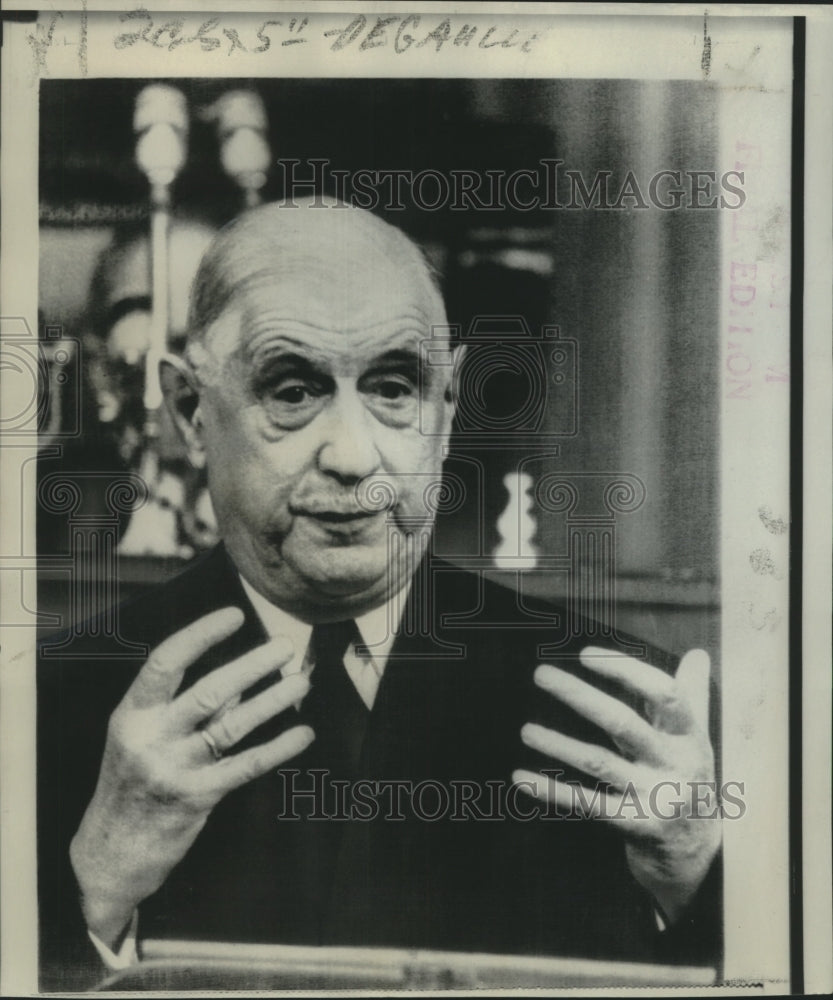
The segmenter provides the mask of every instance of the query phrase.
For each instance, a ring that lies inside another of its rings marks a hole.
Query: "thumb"
[[[708,653],[702,649],[692,649],[683,656],[676,673],[676,680],[683,696],[688,703],[693,721],[703,729],[708,731],[711,663]]]

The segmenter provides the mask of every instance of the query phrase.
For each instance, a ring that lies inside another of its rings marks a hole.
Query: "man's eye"
[[[371,380],[366,384],[365,389],[385,402],[401,403],[406,401],[415,394],[415,387],[411,380],[403,376],[386,376]]]
[[[395,380],[389,379],[381,382],[378,386],[377,391],[383,398],[393,400],[399,399],[404,396],[410,396],[413,392],[413,387],[408,383],[402,380]]]
[[[278,390],[273,393],[274,399],[293,404],[301,403],[308,397],[308,391],[305,386],[295,385]]]
[[[274,401],[290,405],[301,405],[321,395],[321,388],[307,383],[285,383],[276,387],[269,392],[269,396]]]
[[[313,379],[297,377],[284,377],[265,384],[255,390],[269,420],[277,426],[286,429],[297,429],[312,420],[324,404],[330,390],[326,383]]]

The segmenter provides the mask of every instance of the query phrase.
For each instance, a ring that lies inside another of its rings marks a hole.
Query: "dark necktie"
[[[292,859],[292,877],[298,887],[298,924],[312,940],[323,942],[331,895],[346,827],[343,805],[339,804],[333,780],[352,782],[358,778],[363,741],[369,714],[344,665],[344,657],[351,642],[360,642],[360,636],[353,620],[313,626],[310,644],[313,665],[310,690],[301,703],[301,720],[313,728],[316,738],[308,750],[289,764],[290,768],[297,765],[307,774],[298,780],[301,787],[311,788],[316,784],[308,772],[325,770],[321,794],[314,797],[300,796],[293,800],[292,811],[306,822],[285,825],[284,834],[286,847]],[[318,821],[310,820],[315,811],[321,817]]]
[[[356,778],[369,714],[344,665],[344,657],[351,642],[360,642],[360,636],[354,620],[314,625],[311,638],[311,649],[314,660],[310,691],[304,700],[303,711],[316,733],[316,756],[331,772],[334,777]]]

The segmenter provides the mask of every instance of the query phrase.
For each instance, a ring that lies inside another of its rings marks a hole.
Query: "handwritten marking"
[[[789,525],[784,519],[775,517],[768,506],[764,505],[758,509],[759,517],[766,530],[775,535],[784,535],[789,529]]]
[[[750,564],[754,572],[760,575],[771,575],[777,579],[781,578],[778,572],[770,550],[762,547],[754,550],[750,553],[749,558]]]
[[[517,27],[492,25],[482,28],[466,22],[457,27],[449,16],[426,29],[420,14],[378,16],[371,20],[364,14],[356,14],[344,26],[327,28],[320,33],[320,37],[330,41],[330,51],[339,52],[354,46],[360,52],[391,46],[398,56],[412,48],[421,49],[433,44],[433,50],[438,53],[448,46],[468,48],[473,41],[481,50],[518,48],[525,54],[531,53],[533,44],[539,37],[537,31],[526,35]],[[180,18],[168,21],[157,27],[150,12],[143,7],[119,15],[122,22],[144,22],[141,28],[118,33],[113,40],[114,47],[120,50],[142,43],[170,51],[180,47],[198,44],[204,53],[224,49],[221,35],[229,44],[225,51],[226,57],[238,52],[259,54],[270,50],[274,40],[266,29],[281,28],[289,36],[280,41],[281,47],[309,42],[310,37],[301,37],[310,24],[308,17],[292,17],[287,24],[279,19],[263,20],[254,34],[260,44],[254,45],[240,24],[222,23],[218,17],[208,19],[191,35],[185,35],[185,21]]]
[[[710,74],[710,70],[712,53],[712,44],[710,36],[708,33],[708,15],[704,12],[703,29],[703,49],[701,57],[701,67],[704,79],[708,78]]]
[[[292,18],[289,25],[289,31],[291,32],[296,31],[296,23],[297,25],[297,33],[300,34],[305,28],[309,22],[309,18],[305,17],[299,22],[297,18]],[[306,42],[305,38],[296,37],[282,41],[282,46],[286,46],[298,44]]]
[[[53,38],[58,19],[64,16],[59,10],[51,15],[49,27],[45,29],[43,23],[37,22],[35,26],[35,33],[27,35],[27,39],[33,51],[36,73],[48,76],[48,70],[46,62],[46,55],[53,42]]]
[[[146,8],[140,7],[120,13],[119,20],[126,28],[113,36],[112,44],[117,51],[141,44],[169,52],[188,47],[198,47],[204,53],[222,51],[228,58],[236,53],[263,54],[279,43],[281,47],[303,44],[318,38],[328,41],[331,52],[339,52],[351,46],[362,52],[391,46],[398,56],[412,48],[421,49],[431,45],[436,53],[448,48],[473,47],[480,50],[517,48],[522,53],[529,54],[540,36],[538,32],[525,33],[518,27],[494,24],[482,27],[465,22],[458,24],[449,16],[430,27],[426,27],[420,14],[378,16],[371,22],[365,14],[356,15],[344,26],[311,32],[309,17],[291,17],[288,22],[274,18],[262,21],[252,35],[242,28],[246,22],[230,22],[215,16],[201,22],[191,21],[189,34],[186,18],[178,17],[158,23]],[[47,55],[53,45],[56,25],[63,12],[55,11],[46,22],[39,20],[27,38],[33,52],[35,75],[48,76]],[[88,76],[88,0],[82,0],[78,45],[79,68],[82,76]],[[276,38],[274,29],[279,29],[286,37]]]
[[[775,607],[770,607],[765,610],[761,610],[753,602],[747,602],[745,606],[748,614],[748,625],[757,631],[761,631],[766,628],[770,631],[774,631],[781,619]]]
[[[78,55],[80,71],[82,76],[86,78],[88,71],[88,5],[87,0],[82,0],[80,39]]]

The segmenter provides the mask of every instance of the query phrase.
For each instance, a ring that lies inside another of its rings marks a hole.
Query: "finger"
[[[656,835],[656,824],[647,808],[634,796],[624,796],[613,793],[606,793],[599,789],[590,789],[578,784],[568,784],[527,770],[518,770],[512,773],[512,782],[530,796],[554,806],[563,813],[569,813],[580,818],[605,821],[622,828],[625,835],[648,838]]]
[[[263,692],[222,715],[205,727],[220,752],[226,753],[248,734],[304,697],[310,686],[308,679],[303,674],[297,674],[276,683]],[[193,738],[196,759],[205,759],[206,745],[198,731]]]
[[[676,685],[684,693],[683,699],[688,706],[693,719],[703,730],[708,731],[709,721],[709,707],[711,664],[709,654],[704,649],[693,649],[686,653],[679,665],[676,676]]]
[[[537,685],[563,702],[583,717],[594,723],[609,735],[620,749],[634,757],[640,757],[660,763],[664,758],[660,737],[650,724],[624,703],[561,669],[548,665],[541,665],[535,669],[534,680]]]
[[[634,764],[601,747],[576,740],[561,733],[529,722],[521,729],[521,736],[524,743],[537,751],[552,757],[602,781],[618,788],[623,788],[634,776]]]
[[[134,680],[126,695],[134,708],[146,708],[169,702],[173,697],[182,680],[185,670],[212,647],[238,630],[244,621],[243,612],[238,608],[228,607],[200,618],[171,636],[154,649]]]
[[[308,726],[299,725],[283,733],[269,742],[246,750],[236,755],[224,758],[197,772],[197,789],[218,798],[278,767],[307,748],[315,738],[312,729]]]
[[[288,639],[280,637],[266,643],[212,672],[195,683],[178,697],[172,707],[172,725],[182,731],[191,730],[197,724],[216,714],[235,697],[288,662],[293,654],[293,648]]]
[[[689,731],[693,722],[687,700],[683,697],[674,679],[662,670],[632,657],[593,646],[584,648],[580,654],[580,659],[583,665],[597,674],[618,683],[627,690],[645,699],[648,718],[651,723],[665,731],[676,733]]]
[[[615,681],[631,692],[646,698],[661,701],[673,690],[674,682],[663,670],[626,655],[598,647],[588,646],[581,651],[580,658],[583,665],[597,674]]]
[[[242,695],[238,693],[229,698],[221,707],[215,715],[219,716],[225,712],[237,706],[240,703]]]

